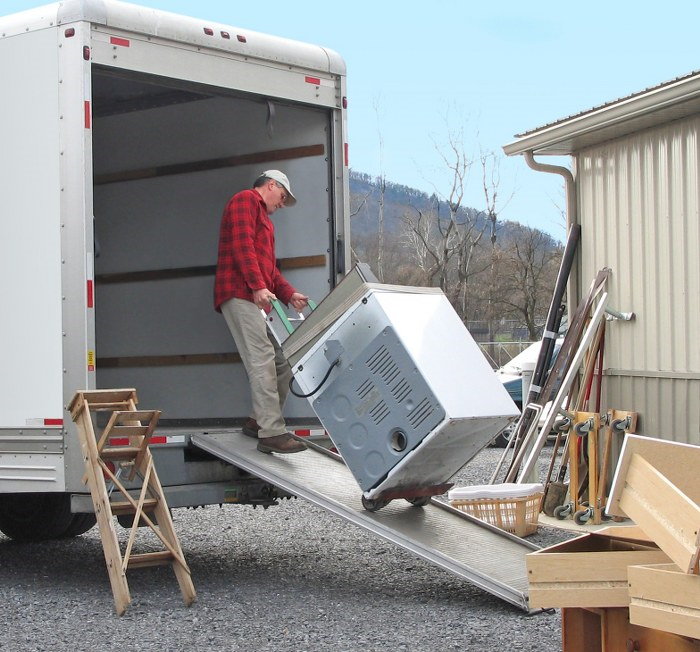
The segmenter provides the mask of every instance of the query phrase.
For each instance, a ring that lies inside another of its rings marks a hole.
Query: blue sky
[[[693,0],[660,2],[592,0],[586,3],[457,0],[332,2],[316,0],[249,2],[229,0],[139,0],[138,4],[322,45],[338,51],[346,61],[348,72],[350,167],[428,192],[447,193],[451,179],[439,152],[446,151],[449,135],[461,134],[466,154],[478,157],[480,150],[501,154],[499,195],[504,198],[499,216],[537,227],[563,239],[563,190],[559,177],[531,171],[520,157],[504,158],[501,148],[513,135],[700,68],[697,32],[700,4]],[[479,164],[473,168],[465,203],[480,209],[484,204]],[[35,0],[0,0],[0,15],[44,4]],[[567,159],[543,159],[548,163],[569,164]]]

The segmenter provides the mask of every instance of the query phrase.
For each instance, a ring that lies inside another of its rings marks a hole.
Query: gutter
[[[566,213],[567,235],[573,226],[579,223],[578,218],[575,181],[572,173],[569,169],[562,166],[540,163],[534,159],[534,155],[532,150],[525,150],[523,154],[525,161],[530,168],[536,171],[554,174],[558,174],[563,177],[565,182],[566,202]],[[568,296],[567,304],[571,307],[577,305],[579,297],[578,293],[579,285],[579,270],[576,266],[576,272],[570,275],[569,279]]]

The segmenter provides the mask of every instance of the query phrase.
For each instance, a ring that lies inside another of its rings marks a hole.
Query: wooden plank
[[[640,455],[653,464],[655,468],[665,476],[688,497],[700,505],[700,474],[696,473],[700,465],[700,447],[688,444],[664,441],[659,439],[637,435],[629,434],[625,438],[611,488],[610,495],[606,512],[614,516],[627,516],[619,505],[620,497],[624,488],[627,469],[634,453]]]
[[[635,525],[617,525],[613,526],[608,526],[597,531],[597,534],[612,537],[637,540],[641,543],[650,544],[654,545],[652,541],[640,527]]]
[[[121,446],[119,447],[114,447],[104,448],[101,453],[101,457],[105,460],[125,460],[134,459],[140,450],[140,448],[136,446]]]
[[[191,278],[206,276],[214,276],[216,272],[216,265],[205,265],[203,266],[193,266],[181,268],[172,268],[145,270],[138,270],[127,272],[121,272],[98,274],[95,278],[96,282],[103,285],[110,284],[142,282]],[[318,254],[283,258],[277,259],[277,265],[280,270],[287,270],[320,267],[324,267],[327,262],[326,254]]]
[[[630,619],[633,623],[694,638],[700,638],[700,576],[683,573],[673,564],[649,566],[637,566],[630,568],[629,581],[630,605]]]
[[[182,366],[216,364],[239,364],[241,360],[238,353],[213,353],[209,354],[194,354],[172,355],[113,357],[97,358],[97,366],[101,368],[159,367],[164,366]]]
[[[279,268],[283,271],[286,270],[317,267],[324,267],[327,261],[325,253],[319,255],[312,255],[292,257],[278,259],[277,263]]]
[[[94,179],[94,184],[99,185],[155,178],[170,175],[185,174],[246,165],[263,163],[268,164],[273,162],[319,156],[323,156],[325,152],[324,144],[318,144],[298,147],[258,152],[213,159],[203,160],[132,170],[128,170],[98,175]]]
[[[135,509],[131,503],[127,501],[114,501],[110,503],[110,507],[114,515],[120,515],[133,514],[135,513]],[[145,498],[143,505],[143,510],[146,512],[151,512],[159,500],[156,498]]]
[[[629,603],[627,580],[618,582],[563,583],[552,586],[531,584],[529,588],[529,607],[534,608],[567,608],[576,607],[580,608],[591,607],[626,607]]]
[[[526,555],[529,587],[529,603],[531,607],[600,607],[627,606],[629,602],[627,573],[629,565],[668,563],[669,559],[665,553],[654,546],[630,539],[621,539],[595,534],[588,534],[575,539]],[[640,562],[642,560],[658,560]]]
[[[156,552],[142,553],[133,555],[129,558],[128,569],[162,565],[174,563],[174,556],[169,550]]]
[[[575,608],[564,608],[562,612],[562,652],[601,652],[601,619],[599,615],[587,609]]]
[[[87,403],[82,401],[83,408],[79,414],[73,415],[73,419],[76,423],[85,464],[88,483],[92,498],[102,543],[105,560],[117,614],[122,615],[131,601],[128,584],[120,565],[121,556],[118,540],[112,517],[104,476],[99,469],[97,448],[97,444]],[[82,402],[74,400],[77,404]]]
[[[602,624],[603,650],[612,651],[633,649],[643,651],[674,652],[688,652],[697,651],[699,643],[646,625],[641,627],[630,622],[630,609],[603,609]]]
[[[161,535],[161,540],[166,539],[174,551],[174,557],[173,570],[179,585],[184,603],[189,606],[196,600],[196,591],[193,584],[189,567],[185,561],[183,552],[173,524],[169,509],[165,500],[162,486],[156,473],[152,473],[149,482],[149,487],[154,495],[164,497],[156,507],[154,511],[160,530],[157,534]],[[146,451],[149,457],[151,455],[150,451]]]
[[[115,411],[114,414],[115,424],[122,424],[149,420],[153,419],[156,415],[160,415],[160,410],[134,410],[132,411]]]
[[[108,433],[108,437],[127,437],[144,436],[148,431],[148,426],[140,425],[122,425],[114,425]]]
[[[634,550],[610,552],[599,552],[557,553],[546,555],[533,554],[527,556],[528,576],[531,582],[576,582],[599,581],[627,581],[627,569],[629,565],[645,564],[666,563],[670,560],[663,551],[656,549]]]
[[[655,467],[639,454],[634,453],[628,465],[624,488],[620,495],[618,503],[621,509],[650,536],[675,564],[685,572],[692,572],[694,568],[694,560],[697,547],[698,530],[700,526],[700,507],[686,495]],[[678,460],[679,465],[689,462]]]
[[[85,401],[89,401],[91,410],[99,409],[102,404],[117,405],[122,405],[126,406],[127,401],[133,398],[137,403],[136,390],[132,388],[127,389],[107,390],[79,390],[74,396],[69,405],[69,409],[74,419],[78,417]]]

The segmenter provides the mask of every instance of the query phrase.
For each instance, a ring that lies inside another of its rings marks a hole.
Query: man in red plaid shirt
[[[282,275],[276,266],[274,227],[269,216],[281,207],[294,205],[296,201],[286,175],[278,170],[269,170],[260,175],[251,189],[239,192],[230,199],[222,215],[214,293],[216,310],[222,312],[232,334],[247,373],[250,385],[253,413],[244,426],[243,433],[258,438],[257,449],[262,452],[293,453],[305,450],[306,446],[292,437],[287,431],[282,411],[288,392],[292,372],[279,346],[267,329],[266,321],[259,310],[270,312],[271,300],[278,299],[300,311],[308,304],[308,297],[297,291]]]

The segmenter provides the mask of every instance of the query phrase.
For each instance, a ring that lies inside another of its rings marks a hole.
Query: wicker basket
[[[543,495],[543,491],[538,491],[530,495],[519,497],[489,498],[450,498],[450,505],[468,514],[513,534],[520,537],[524,537],[535,533],[538,528],[538,516]]]

